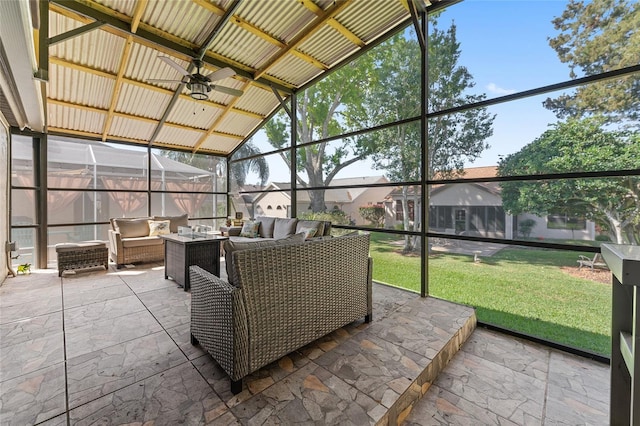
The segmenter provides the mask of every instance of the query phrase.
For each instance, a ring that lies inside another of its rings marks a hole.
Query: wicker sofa
[[[164,261],[164,240],[157,235],[150,235],[149,221],[162,221],[169,220],[170,233],[176,233],[179,226],[188,226],[188,216],[185,214],[181,216],[162,216],[127,218],[114,218],[110,219],[111,227],[108,232],[109,240],[109,256],[119,269],[125,264],[140,262]]]
[[[253,238],[250,238],[241,236],[242,226],[225,228],[228,235],[232,241],[253,241],[257,238],[262,239],[279,239],[286,238],[300,232],[304,229],[312,228],[316,230],[314,237],[328,236],[331,235],[331,221],[304,220],[293,218],[280,218],[265,216],[255,217],[254,221],[260,222],[258,235]]]
[[[235,285],[219,278],[196,266],[190,267],[191,291],[191,343],[202,345],[230,376],[232,393],[236,394],[241,391],[243,377],[297,349],[359,318],[369,322],[372,314],[372,299],[371,262],[369,258],[369,235],[350,235],[336,238],[324,238],[301,242],[275,241],[273,245],[235,251],[233,255],[233,274]]]

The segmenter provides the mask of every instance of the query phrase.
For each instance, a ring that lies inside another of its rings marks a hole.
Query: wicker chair
[[[196,266],[191,266],[191,343],[202,345],[230,376],[232,393],[236,394],[241,391],[243,377],[297,349],[363,316],[368,323],[372,314],[372,300],[371,261],[369,257],[369,235],[352,235],[348,236],[277,246],[237,251],[233,253],[234,274],[238,285],[234,286]]]

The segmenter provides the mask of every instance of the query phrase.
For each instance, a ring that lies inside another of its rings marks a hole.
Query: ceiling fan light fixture
[[[206,84],[198,82],[194,82],[189,85],[191,91],[190,95],[193,99],[200,100],[208,100],[208,92],[210,89]]]

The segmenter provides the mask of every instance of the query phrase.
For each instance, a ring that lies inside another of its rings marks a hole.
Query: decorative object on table
[[[243,225],[240,233],[240,237],[253,238],[258,238],[259,234],[260,221],[246,221]]]
[[[236,212],[235,215],[235,219],[238,220],[242,220],[243,218],[243,212]]]
[[[179,226],[177,231],[178,235],[184,236],[187,237],[191,237],[193,234],[193,229],[189,226]]]
[[[30,263],[26,263],[18,266],[17,271],[18,274],[22,273],[23,274],[29,274],[31,273],[30,269],[31,265]]]

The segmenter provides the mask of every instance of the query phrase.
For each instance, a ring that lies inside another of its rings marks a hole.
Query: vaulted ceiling
[[[412,11],[425,6],[424,1],[402,0],[206,0],[51,0],[48,4],[48,37],[42,38],[48,46],[48,62],[41,59],[39,76],[46,81],[46,124],[49,132],[109,140],[127,141],[139,144],[226,155],[232,151],[281,105],[290,94],[410,20]],[[195,72],[192,59],[202,59],[204,76],[224,67],[232,67],[236,75],[214,82],[225,87],[240,90],[244,93],[238,96],[212,90],[206,100],[193,100],[186,84],[178,82],[150,82],[149,79],[182,80],[184,75],[158,57],[166,56],[191,73]],[[46,31],[46,19],[40,31]]]

